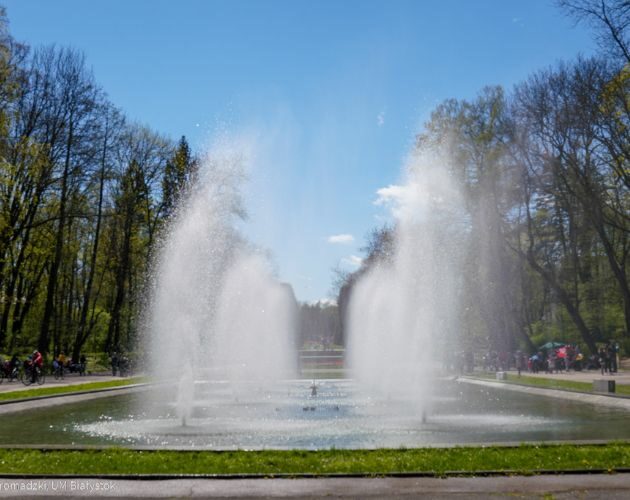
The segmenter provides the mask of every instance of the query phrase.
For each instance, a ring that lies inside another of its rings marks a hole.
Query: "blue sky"
[[[198,151],[206,147],[221,132],[249,138],[254,145],[248,194],[250,218],[244,229],[254,242],[271,250],[279,278],[292,283],[299,300],[312,301],[328,296],[334,266],[353,270],[368,232],[386,215],[383,207],[374,206],[377,189],[398,182],[405,154],[433,108],[445,98],[471,99],[485,85],[501,84],[508,89],[534,71],[596,49],[590,33],[563,16],[552,0],[439,0],[327,1],[303,0],[271,1],[153,0],[0,0],[7,9],[13,36],[33,46],[54,43],[83,50],[98,82],[127,116],[172,137],[186,136]]]

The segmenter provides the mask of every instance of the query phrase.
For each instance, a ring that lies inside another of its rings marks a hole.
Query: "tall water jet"
[[[261,255],[253,254],[239,250],[235,258],[235,263],[226,273],[222,292],[217,305],[213,356],[218,365],[225,371],[221,374],[227,379],[238,382],[250,381],[265,382],[278,381],[294,375],[294,367],[291,359],[295,360],[297,356],[289,356],[289,350],[294,347],[294,339],[292,335],[296,319],[291,288],[273,279],[268,269],[268,264]],[[227,360],[226,364],[221,364],[221,360]]]
[[[205,383],[222,382],[272,381],[294,376],[295,354],[293,341],[295,314],[295,300],[291,290],[274,279],[267,259],[241,236],[236,226],[243,214],[240,188],[243,181],[244,159],[235,146],[224,146],[213,149],[201,166],[198,181],[182,199],[176,213],[166,229],[156,255],[152,273],[152,292],[145,315],[151,375],[154,379],[171,382],[177,393],[173,400],[176,407],[175,413],[182,424],[188,423],[193,415],[196,395],[194,386]]]
[[[377,203],[387,205],[392,211],[394,222],[391,232],[391,247],[384,255],[363,268],[351,292],[347,319],[349,324],[348,359],[352,375],[361,386],[378,397],[400,399],[411,402],[422,416],[430,410],[433,381],[440,356],[440,342],[456,331],[458,316],[458,296],[462,242],[455,236],[454,225],[461,223],[462,200],[445,167],[436,155],[424,152],[411,155],[405,167],[404,183],[379,190]]]

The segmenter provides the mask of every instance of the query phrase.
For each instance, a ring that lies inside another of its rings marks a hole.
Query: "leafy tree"
[[[193,184],[198,174],[198,160],[193,155],[185,136],[182,136],[173,155],[166,164],[162,181],[162,208],[165,216],[168,217],[172,214],[178,202],[179,198],[187,192]]]

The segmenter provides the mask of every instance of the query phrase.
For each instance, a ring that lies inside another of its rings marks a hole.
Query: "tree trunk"
[[[63,241],[65,229],[66,207],[72,143],[73,139],[73,128],[72,117],[70,117],[69,124],[69,129],[62,181],[59,211],[59,220],[56,239],[54,256],[51,265],[48,283],[44,314],[42,320],[38,342],[38,350],[43,353],[48,352],[50,341],[50,328],[54,315],[55,298],[57,287],[58,275],[63,253]]]
[[[538,264],[530,251],[524,257],[522,253],[518,254],[525,258],[532,268],[535,271],[543,278],[556,293],[560,301],[564,306],[571,317],[573,321],[592,354],[597,354],[597,349],[596,344],[578,309],[574,304],[566,291],[557,281],[553,275]]]
[[[99,178],[99,191],[97,207],[97,215],[93,246],[92,245],[91,264],[89,269],[87,282],[85,290],[80,314],[79,325],[73,348],[72,357],[73,361],[77,362],[80,356],[81,350],[91,330],[87,328],[87,321],[88,311],[90,307],[94,277],[95,273],[99,246],[102,217],[103,196],[104,192],[106,162],[107,142],[107,127],[106,125],[101,161],[101,166]]]

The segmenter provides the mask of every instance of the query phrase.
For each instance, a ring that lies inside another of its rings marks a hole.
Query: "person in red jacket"
[[[34,366],[36,366],[41,369],[43,365],[43,357],[41,353],[37,350],[36,349],[33,353],[32,358],[32,362]]]
[[[32,355],[31,362],[32,372],[31,370],[32,376],[32,382],[35,383],[36,379],[36,372],[39,371],[41,372],[43,365],[43,356],[38,350],[34,350]]]

